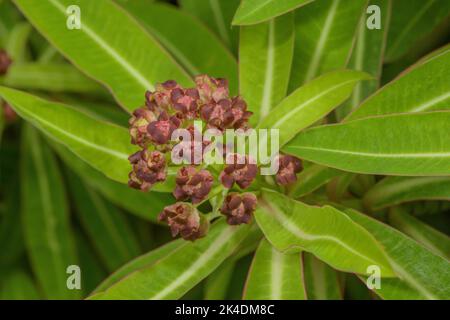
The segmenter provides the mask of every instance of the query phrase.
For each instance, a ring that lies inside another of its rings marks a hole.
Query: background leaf
[[[82,74],[72,66],[67,64],[46,64],[26,63],[24,64],[12,64],[8,71],[7,75],[1,80],[2,84],[8,86],[20,89],[41,90],[52,92],[64,92],[87,93],[94,94],[97,96],[106,96],[102,87]]]
[[[261,119],[268,115],[269,111],[286,96],[292,59],[294,39],[293,18],[293,14],[288,14],[257,25],[241,27],[239,54],[239,75],[240,93],[247,102],[249,110],[255,114],[252,116],[254,124],[258,123]]]
[[[370,0],[368,8],[372,6],[378,6],[380,9],[380,29],[368,29],[366,20],[374,13],[365,15],[359,25],[357,32],[355,44],[347,68],[366,72],[373,76],[377,81],[362,82],[357,84],[349,101],[342,106],[337,110],[338,119],[344,118],[348,113],[354,109],[367,97],[375,91],[380,86],[383,61],[391,14],[391,0]]]
[[[318,165],[313,164],[303,170],[297,177],[297,181],[289,189],[289,196],[293,198],[298,198],[302,196],[306,195],[316,190],[334,178],[343,174],[341,171],[326,167]]]
[[[351,2],[342,0],[319,0],[297,10],[295,14],[295,44],[294,57],[289,87],[289,91],[293,91],[301,85],[326,72],[345,67],[349,58],[357,29],[363,10],[367,4],[367,0],[356,0]]]
[[[450,177],[387,177],[380,181],[371,189],[365,194],[363,199],[365,206],[371,210],[379,210],[391,206],[407,202],[419,200],[446,200],[450,201]]]
[[[2,284],[0,292],[0,300],[38,300],[40,297],[36,287],[31,278],[25,272],[21,271],[14,271],[13,273],[8,275]]]
[[[138,241],[131,227],[126,219],[120,211],[108,202],[103,199],[74,174],[68,171],[68,180],[71,192],[76,208],[77,215],[81,222],[83,228],[90,239],[98,254],[109,271],[113,271],[139,254],[140,252]]]
[[[267,20],[272,19],[313,1],[314,0],[269,0],[265,1],[253,0],[242,0],[240,5],[234,17],[233,22],[234,25],[247,25],[259,23]]]
[[[450,296],[450,284],[449,262],[443,258],[435,255],[414,241],[392,228],[367,216],[352,210],[346,210],[346,212],[351,219],[364,227],[383,245],[391,263],[399,277],[406,282],[422,296],[428,299],[448,299]],[[396,285],[393,286],[399,289],[404,288],[404,284],[400,286]],[[390,294],[397,293],[393,289]],[[392,280],[396,284],[397,280]],[[411,298],[409,295],[405,298]]]
[[[19,91],[2,87],[0,90],[0,94],[14,109],[19,115],[30,122],[53,139],[65,145],[70,149],[78,156],[103,173],[112,179],[125,183],[129,180],[127,177],[130,167],[127,157],[138,149],[130,144],[129,135],[126,129],[101,121],[97,120],[70,107],[60,104],[47,101]]]
[[[450,238],[446,235],[445,235],[410,215],[401,208],[396,208],[390,209],[389,218],[390,224],[422,244],[431,251],[437,255],[439,255],[448,260],[450,260]]]
[[[67,201],[61,176],[58,170],[56,160],[48,147],[43,143],[36,130],[29,126],[25,126],[23,133],[21,186],[22,190],[22,218],[27,250],[32,265],[33,271],[46,298],[53,299],[72,299],[80,297],[80,292],[76,290],[69,290],[66,284],[67,277],[66,268],[71,265],[77,265],[77,259],[74,249],[74,244],[70,226]]]
[[[229,81],[230,90],[231,94],[237,94],[238,88],[238,68],[236,60],[231,53],[215,35],[199,22],[188,14],[169,5],[163,4],[148,4],[141,2],[128,2],[124,7],[128,11],[134,15],[150,33],[158,39],[161,43],[193,77],[200,74],[207,74],[214,77],[225,78]]]
[[[69,59],[81,70],[93,78],[106,85],[113,93],[119,103],[124,106],[126,110],[132,111],[144,103],[144,95],[146,90],[152,90],[156,82],[163,82],[169,79],[175,79],[183,85],[188,85],[192,83],[186,72],[179,67],[161,46],[118,6],[109,0],[98,1],[82,0],[53,0],[36,2],[32,0],[14,0],[14,2],[31,23],[63,54]],[[67,15],[65,10],[72,5],[78,5],[81,11],[81,29],[70,30],[66,26]]]
[[[263,239],[260,244],[255,254],[248,276],[243,298],[254,300],[302,300],[306,299],[306,294],[303,281],[303,266],[301,258],[301,254],[288,254],[282,253],[273,247],[267,240]]]
[[[446,48],[444,51],[425,60],[420,62],[415,66],[395,80],[382,88],[366,100],[352,113],[347,118],[348,121],[371,116],[395,113],[420,112],[433,110],[448,109],[450,98],[450,90],[447,84],[450,80],[450,76],[447,71],[450,67],[450,48]]]
[[[28,59],[27,43],[32,29],[31,25],[25,22],[21,22],[16,24],[15,24],[10,32],[5,50],[11,58],[15,64],[20,64],[24,62]]]
[[[224,262],[206,279],[204,291],[205,291],[205,300],[222,300],[226,298],[227,290],[233,274],[236,264],[234,260],[228,260]]]
[[[427,1],[415,0],[395,0],[393,3],[393,12],[400,13],[393,15],[391,23],[388,39],[386,58],[388,62],[398,59],[408,51],[419,40],[430,35],[435,28],[450,14],[450,3],[443,1],[431,0]]]
[[[303,132],[282,149],[287,153],[324,165],[347,171],[371,174],[432,176],[437,175],[450,175],[450,169],[448,165],[450,158],[450,137],[447,133],[450,129],[450,112],[443,111],[426,113],[389,115],[362,119],[342,124],[316,127]]]
[[[322,262],[310,253],[304,252],[303,258],[305,285],[307,294],[309,300],[342,300],[342,295],[337,272],[332,268],[323,262]]]
[[[239,28],[235,27],[231,27],[231,22],[234,14],[241,0],[179,0],[180,5],[182,9],[196,17],[212,30],[233,52],[237,53],[239,33]]]

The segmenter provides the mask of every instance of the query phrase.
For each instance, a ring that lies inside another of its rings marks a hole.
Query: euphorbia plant
[[[180,0],[178,7],[154,1],[71,0],[0,2],[9,19],[2,17],[0,67],[2,73],[0,95],[24,121],[7,126],[2,143],[2,211],[0,263],[7,271],[1,280],[0,289],[6,298],[13,288],[22,288],[23,298],[164,299],[192,298],[297,299],[370,298],[369,290],[382,299],[450,299],[449,251],[450,244],[445,227],[450,196],[450,134],[449,91],[450,49],[441,36],[450,11],[448,2],[369,0],[258,1],[254,0]],[[268,176],[261,174],[261,163],[224,145],[220,148],[223,164],[207,164],[195,150],[210,150],[217,145],[212,140],[172,139],[172,133],[184,128],[189,138],[205,135],[205,130],[277,130],[280,149],[273,156],[279,170]],[[82,289],[67,287],[68,266],[80,266]],[[172,161],[173,150],[181,150],[182,164]],[[17,127],[21,127],[21,143],[17,142]],[[13,183],[20,176],[20,193]]]

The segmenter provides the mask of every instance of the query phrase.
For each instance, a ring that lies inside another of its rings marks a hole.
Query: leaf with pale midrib
[[[300,133],[281,150],[285,152],[316,163],[346,171],[369,174],[431,176],[450,175],[450,119],[450,112],[445,111],[437,112],[388,115],[361,119],[341,124],[315,127]]]
[[[192,81],[188,75],[160,45],[128,14],[111,0],[94,1],[88,0],[49,0],[45,1],[23,0],[13,1],[31,23],[64,55],[76,65],[79,69],[98,81],[106,85],[112,92],[117,100],[126,110],[131,111],[142,105],[145,101],[144,96],[146,90],[152,90],[157,82],[163,82],[169,79],[175,79],[183,85],[191,85]],[[81,29],[70,30],[66,27],[67,19],[66,9],[72,5],[78,5],[81,9]]]

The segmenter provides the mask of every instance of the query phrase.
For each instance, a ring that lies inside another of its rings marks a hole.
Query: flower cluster
[[[195,120],[201,120],[206,124],[206,128],[215,129],[222,132],[227,129],[248,129],[251,112],[247,110],[247,104],[240,96],[230,97],[227,80],[202,75],[195,78],[196,87],[192,88],[184,88],[174,81],[169,81],[156,85],[155,90],[146,92],[144,106],[134,111],[129,122],[130,127],[131,143],[140,147],[140,150],[128,158],[133,168],[129,175],[129,186],[146,192],[156,183],[165,181],[167,177],[168,152],[173,150],[175,143],[188,147],[180,150],[192,150],[190,155],[180,155],[191,164],[180,168],[176,176],[173,194],[178,202],[165,208],[158,218],[169,225],[173,236],[179,235],[185,239],[192,241],[202,237],[207,233],[209,221],[194,207],[206,200],[215,182],[213,174],[199,165],[202,159],[195,161],[197,146],[201,150],[210,143],[202,139],[200,143],[193,139],[195,135],[203,136],[193,124]],[[223,155],[227,163],[216,179],[227,189],[237,188],[246,190],[258,176],[258,166],[250,157],[230,152],[226,150]],[[225,217],[228,224],[235,225],[250,222],[257,203],[256,195],[250,193],[229,192],[219,210]],[[297,173],[301,168],[300,160],[290,156],[279,156],[280,171],[275,178],[281,186],[295,181]],[[182,128],[187,130],[191,137],[191,141],[172,141],[171,137],[174,131]]]

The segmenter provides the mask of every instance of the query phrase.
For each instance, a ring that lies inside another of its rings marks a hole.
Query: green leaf
[[[450,135],[450,112],[438,112],[407,114],[399,114],[368,118],[353,121],[343,124],[316,127],[302,132],[282,149],[286,152],[316,163],[351,172],[371,174],[432,176],[450,174]]]
[[[123,266],[113,273],[107,278],[97,287],[93,293],[97,293],[105,291],[110,287],[127,276],[132,274],[137,271],[146,267],[149,267],[161,259],[169,255],[179,248],[187,243],[182,239],[178,239],[167,243],[162,246],[134,259]]]
[[[54,143],[51,145],[68,167],[75,172],[92,188],[101,194],[111,202],[120,207],[140,217],[157,223],[157,217],[164,207],[174,202],[174,198],[171,195],[154,192],[157,186],[149,192],[145,193],[131,188],[124,184],[112,180],[108,178],[100,172],[92,168],[62,145]],[[170,193],[173,189],[171,190],[164,190]]]
[[[326,72],[345,67],[350,56],[358,24],[364,9],[367,4],[367,0],[356,0],[352,1],[338,0],[323,0],[316,1],[296,11],[295,21],[295,44],[293,64],[289,89],[290,92],[307,82]]]
[[[293,14],[288,14],[254,26],[241,27],[239,54],[239,73],[240,93],[244,98],[249,106],[249,110],[253,112],[254,125],[262,119],[269,114],[270,109],[279,103],[286,96],[292,59],[294,39],[293,18]]]
[[[129,2],[122,6],[135,16],[150,33],[158,39],[161,43],[177,60],[193,76],[201,74],[207,74],[214,77],[225,78],[229,80],[230,92],[237,95],[238,87],[238,68],[236,59],[218,38],[192,16],[167,4],[150,4],[135,2]]]
[[[8,71],[7,75],[1,80],[1,84],[19,89],[42,90],[52,92],[64,92],[87,93],[106,96],[102,87],[85,76],[72,66],[68,64],[48,64],[26,63],[24,64],[12,64]]]
[[[104,292],[92,297],[96,299],[176,299],[181,297],[192,288],[213,271],[231,254],[247,234],[250,227],[248,225],[236,227],[230,227],[224,221],[220,221],[212,227],[206,237],[191,243],[187,242],[151,266],[143,268],[131,274],[124,279],[118,282]]]
[[[373,211],[379,210],[388,207],[407,202],[419,200],[446,200],[450,201],[450,177],[387,177],[379,182],[365,194],[363,200],[366,207]]]
[[[28,255],[30,259],[33,271],[47,299],[66,299],[77,298],[81,295],[79,290],[69,290],[66,283],[67,279],[66,268],[71,265],[78,265],[71,231],[67,201],[62,179],[55,159],[48,146],[44,144],[37,131],[29,126],[25,126],[23,136],[21,172],[22,202],[22,220],[25,239]]]
[[[223,300],[226,298],[227,290],[229,286],[235,267],[236,263],[234,260],[227,259],[206,279],[205,283],[204,292],[204,296],[205,300]]]
[[[235,27],[231,27],[231,22],[234,14],[239,5],[240,0],[180,0],[179,2],[182,9],[196,17],[212,30],[233,52],[237,52],[239,33],[239,28]]]
[[[203,291],[204,289],[204,298],[208,300],[221,300],[229,298],[230,291],[236,290],[234,285],[235,279],[232,278],[235,277],[237,272],[242,272],[239,262],[244,257],[255,251],[260,241],[263,236],[260,230],[256,224],[253,224],[246,237],[239,245],[231,256],[224,261],[216,270],[209,275],[205,281]],[[242,290],[238,294],[240,299],[240,297]],[[241,283],[245,282],[243,278]]]
[[[338,274],[335,270],[315,257],[314,255],[304,252],[303,254],[304,274],[307,296],[309,300],[342,300],[342,290],[339,283]]]
[[[258,0],[242,0],[240,5],[233,19],[233,25],[249,25],[263,22],[268,20],[277,17],[313,1],[314,0],[266,0],[262,1]]]
[[[107,86],[112,92],[117,100],[126,110],[131,111],[143,104],[145,91],[153,89],[156,82],[163,82],[169,79],[175,79],[183,85],[191,85],[192,81],[189,77],[149,34],[144,31],[136,21],[111,0],[98,1],[82,0],[53,0],[36,2],[32,0],[14,0],[14,2],[32,24],[64,55],[86,74]],[[78,5],[81,11],[80,15],[81,29],[70,29],[66,27],[68,16],[65,10],[72,5]]]
[[[303,280],[303,265],[300,253],[290,254],[282,253],[273,247],[267,240],[263,239],[260,244],[255,254],[247,279],[243,297],[244,299],[259,300],[306,300],[306,295]]]
[[[356,177],[356,175],[355,174],[346,172],[332,181],[330,183],[327,187],[327,195],[330,200],[338,202],[341,200],[346,193],[350,185]]]
[[[108,122],[127,128],[129,119],[129,114],[122,109],[117,107],[114,103],[108,102],[84,100],[79,97],[75,97],[71,95],[64,94],[60,94],[55,96],[55,101],[72,106],[80,110],[85,113],[94,117],[100,120]]]
[[[3,172],[4,168],[0,168],[0,172],[2,196],[3,199],[1,203],[4,208],[4,212],[0,211],[1,220],[0,227],[0,242],[1,246],[0,255],[0,268],[5,267],[9,268],[19,262],[23,256],[25,251],[20,211],[21,202],[20,193],[20,184],[17,178],[20,170],[14,170],[13,174],[14,180],[6,179]],[[1,162],[4,159],[0,159]]]
[[[107,273],[101,262],[90,244],[85,236],[80,232],[76,232],[75,235],[77,251],[79,258],[79,265],[82,272],[82,281],[83,297],[84,297],[93,290],[101,281],[107,277]]]
[[[317,78],[296,90],[287,97],[265,117],[258,127],[263,128],[279,129],[280,142],[280,146],[282,146],[291,140],[297,133],[321,119],[347,99],[358,81],[372,79],[369,75],[363,72],[347,70],[339,70],[327,74]]]
[[[402,113],[419,112],[444,109],[449,109],[450,95],[450,90],[448,85],[450,78],[448,71],[450,67],[450,48],[446,48],[446,50],[423,61],[421,61],[398,78],[382,88],[360,105],[346,120],[354,120],[371,116],[395,113]]]
[[[10,274],[3,281],[0,291],[0,300],[37,300],[40,298],[37,290],[35,285],[29,275],[24,272],[20,270],[17,270]]]
[[[110,178],[124,183],[128,181],[128,173],[131,168],[127,158],[138,149],[131,145],[129,135],[126,129],[98,120],[68,106],[47,101],[17,90],[0,87],[0,94],[13,108],[18,114],[56,141],[65,145],[79,157]]]
[[[6,50],[8,54],[12,59],[15,64],[20,64],[27,60],[28,56],[27,47],[28,40],[32,29],[31,25],[25,22],[21,22],[16,24],[9,34]]]
[[[316,190],[336,177],[340,176],[345,173],[338,170],[318,165],[313,164],[303,170],[297,177],[297,181],[289,190],[289,196],[293,198],[298,198],[308,194]]]
[[[392,18],[389,31],[386,55],[386,61],[391,62],[402,57],[409,49],[418,44],[419,40],[429,37],[437,26],[447,18],[450,13],[450,3],[446,1],[431,0],[427,1],[419,0],[395,0],[393,3],[393,12],[395,13]]]
[[[366,15],[359,25],[356,37],[356,41],[354,47],[350,60],[347,66],[349,69],[363,71],[368,73],[374,77],[377,81],[362,82],[357,84],[349,101],[345,105],[340,107],[337,111],[338,118],[341,119],[353,110],[366,98],[375,91],[379,87],[381,80],[381,74],[388,30],[391,13],[391,0],[370,0],[369,7],[374,5],[380,7],[380,29],[368,29],[366,21],[369,18]]]
[[[120,211],[111,204],[102,198],[79,178],[68,170],[68,179],[69,185],[78,216],[82,226],[89,238],[108,271],[113,271],[139,254],[140,252],[138,241],[126,219]]]
[[[256,220],[268,240],[279,250],[283,252],[298,252],[302,250],[310,252],[336,269],[366,275],[368,266],[377,264],[383,271],[383,276],[393,276],[393,272],[381,247],[377,242],[366,230],[350,220],[345,214],[329,206],[320,207],[310,206],[294,200],[276,192],[263,189],[259,204],[255,214]]]
[[[450,261],[450,238],[446,235],[436,230],[407,213],[401,208],[392,208],[389,214],[389,220],[390,224],[402,232],[406,234],[427,248],[432,252],[445,258]]]
[[[450,273],[448,272],[450,265],[447,260],[439,256],[435,255],[413,240],[392,228],[374,219],[353,210],[346,210],[347,215],[354,221],[362,226],[370,232],[383,246],[395,271],[402,280],[408,283],[410,287],[414,289],[415,293],[406,289],[406,299],[412,298],[411,295],[416,297],[422,296],[428,299],[450,299]],[[406,288],[410,288],[404,284],[399,284],[398,279],[382,279],[381,291],[385,290],[386,285],[393,286],[395,291],[388,291],[387,294],[394,295],[399,300]],[[379,289],[374,291],[378,293]]]

